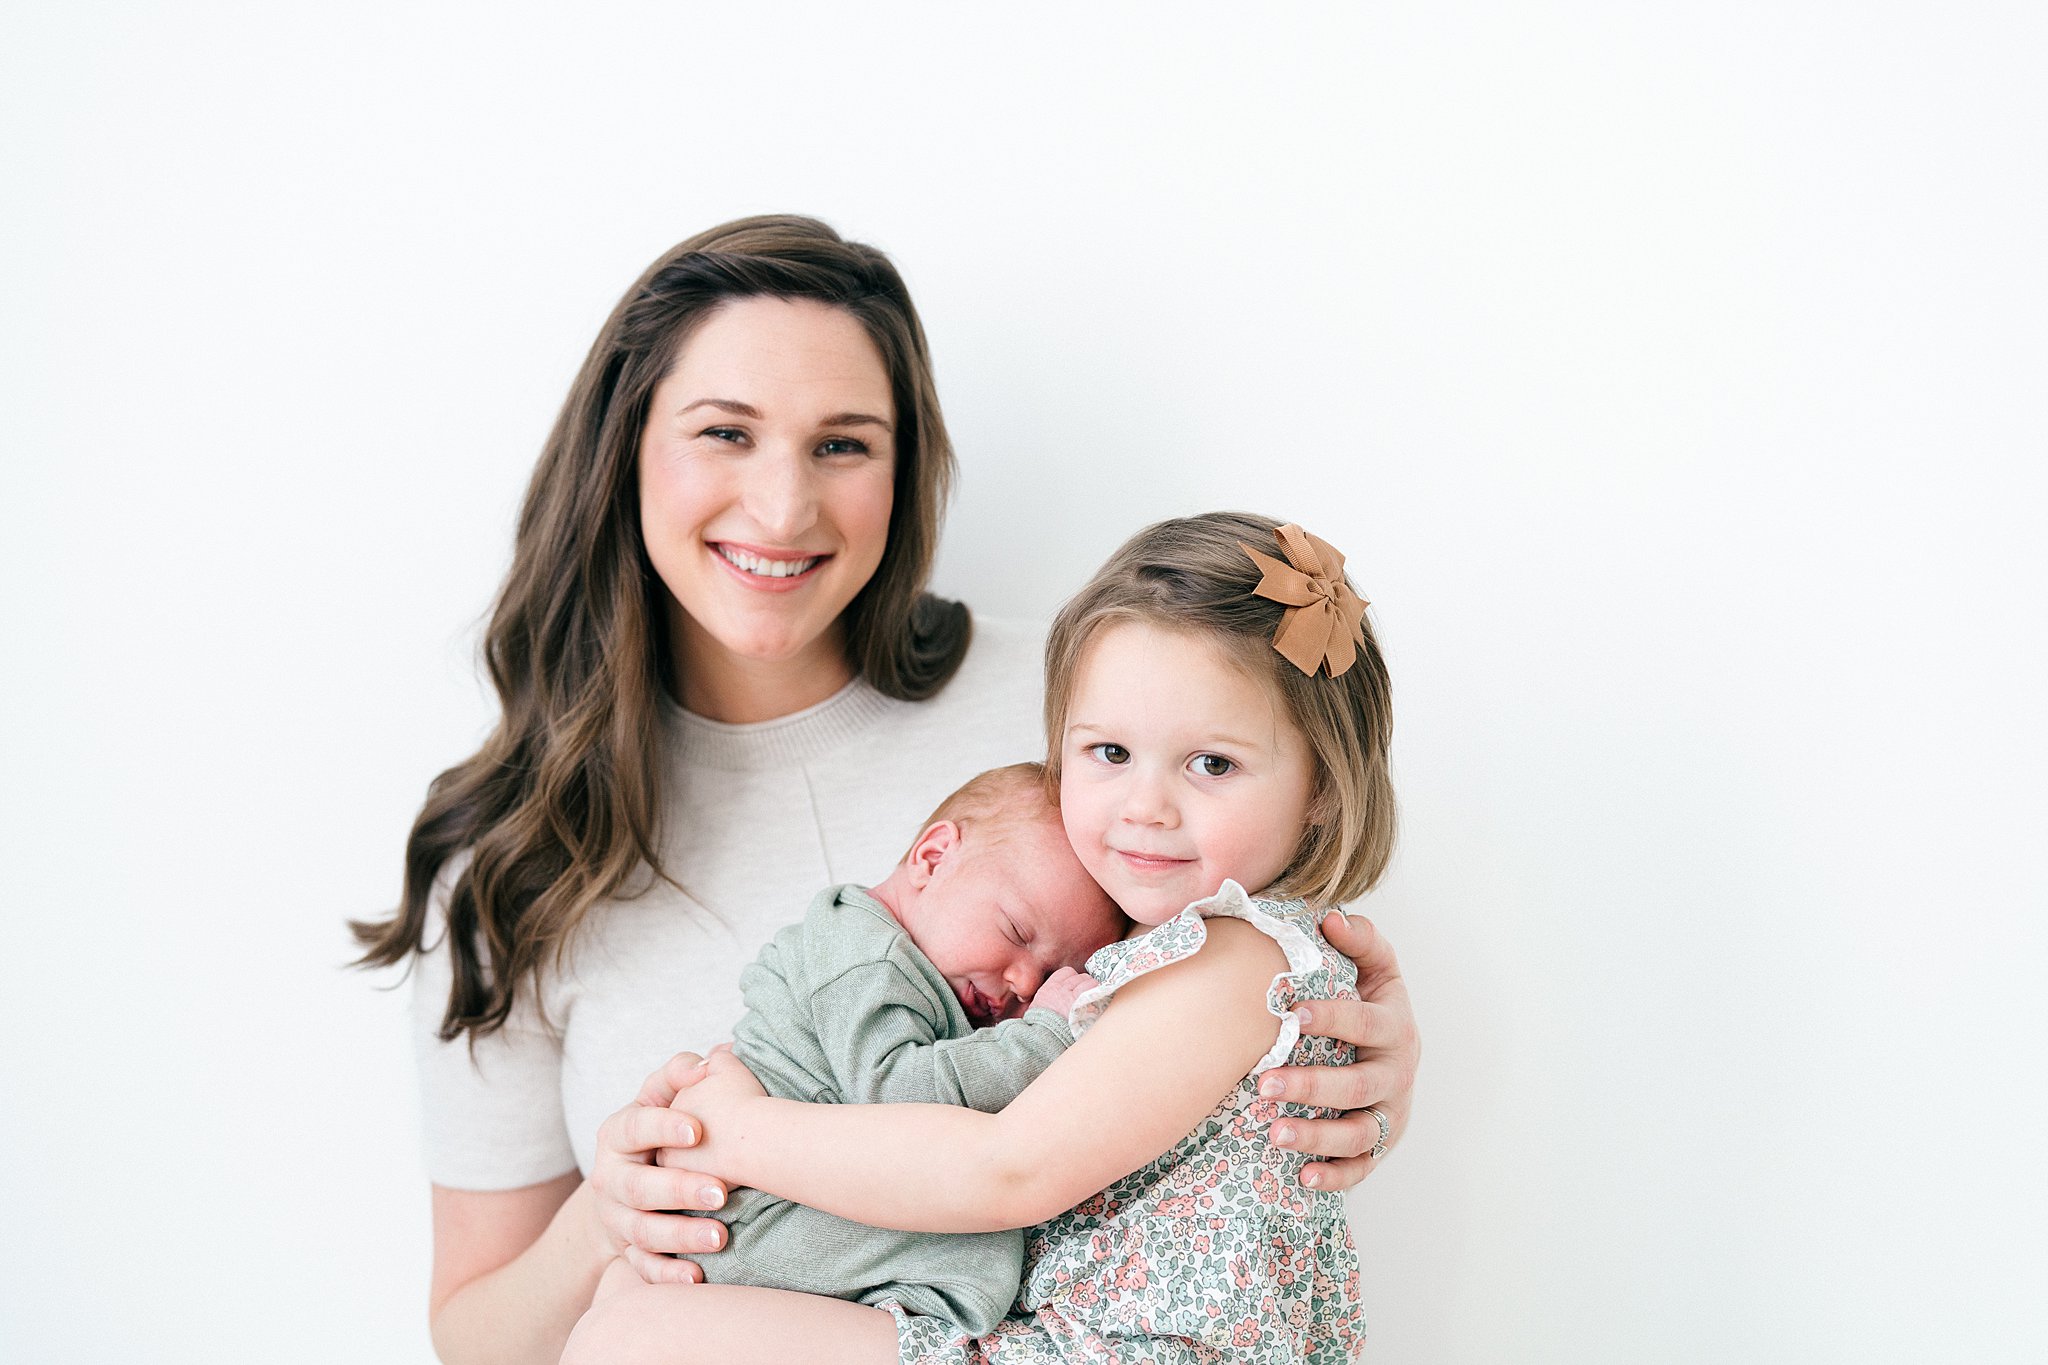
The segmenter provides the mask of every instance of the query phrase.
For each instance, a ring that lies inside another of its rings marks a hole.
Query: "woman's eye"
[[[1111,764],[1122,764],[1128,761],[1129,753],[1123,746],[1112,743],[1100,743],[1089,747],[1088,752],[1100,761]]]
[[[1237,766],[1234,761],[1217,754],[1200,754],[1193,761],[1193,765],[1200,774],[1209,777],[1220,777],[1226,775]]]
[[[861,441],[851,438],[828,438],[820,445],[820,453],[827,455],[858,455],[868,453],[868,446]]]
[[[737,442],[744,439],[744,433],[738,429],[729,427],[714,427],[704,431],[702,435],[718,441],[729,442]]]

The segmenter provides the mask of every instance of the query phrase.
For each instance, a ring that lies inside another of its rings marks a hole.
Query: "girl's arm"
[[[1048,1219],[1168,1151],[1214,1109],[1273,1043],[1280,1024],[1264,1004],[1271,979],[1287,965],[1278,944],[1249,924],[1221,917],[1207,921],[1208,941],[1194,956],[1129,982],[1095,1025],[1009,1106],[995,1115],[935,1104],[811,1105],[765,1097],[730,1054],[715,1055],[704,1079],[677,1100],[704,1124],[705,1137],[689,1158],[710,1173],[870,1225],[911,1231],[968,1232],[1027,1226]]]

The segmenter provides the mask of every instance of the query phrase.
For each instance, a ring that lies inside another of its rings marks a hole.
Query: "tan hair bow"
[[[1343,675],[1355,662],[1357,647],[1363,644],[1363,615],[1368,604],[1343,579],[1344,557],[1333,546],[1291,523],[1279,527],[1275,535],[1289,562],[1284,563],[1242,542],[1238,542],[1264,574],[1253,593],[1288,607],[1273,641],[1275,649],[1305,674],[1313,676],[1321,665],[1332,679]]]

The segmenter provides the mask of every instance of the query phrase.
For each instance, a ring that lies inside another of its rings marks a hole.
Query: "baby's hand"
[[[1060,967],[1043,982],[1031,1001],[1031,1008],[1049,1008],[1066,1018],[1074,1003],[1080,994],[1099,985],[1095,978],[1069,967]]]

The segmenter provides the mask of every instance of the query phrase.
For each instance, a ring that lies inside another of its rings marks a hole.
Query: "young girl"
[[[1299,1031],[1305,1002],[1352,993],[1355,969],[1318,934],[1319,914],[1371,887],[1390,855],[1395,818],[1386,760],[1391,714],[1386,668],[1335,549],[1296,528],[1247,514],[1215,514],[1155,524],[1128,542],[1058,616],[1047,649],[1048,770],[1075,853],[1139,928],[1089,961],[1099,985],[1074,1003],[1075,1045],[998,1115],[934,1105],[810,1105],[768,1098],[730,1055],[718,1054],[680,1102],[704,1123],[705,1141],[688,1154],[693,1167],[873,1226],[959,1233],[1030,1225],[1024,1285],[1012,1315],[981,1339],[955,1337],[940,1321],[778,1290],[646,1283],[616,1264],[571,1340],[563,1364],[638,1361],[831,1359],[868,1362],[1337,1361],[1353,1359],[1364,1338],[1356,1256],[1340,1195],[1301,1188],[1302,1157],[1268,1141],[1268,1125],[1316,1112],[1260,1097],[1260,1076],[1273,1065],[1345,1061],[1348,1048]]]

